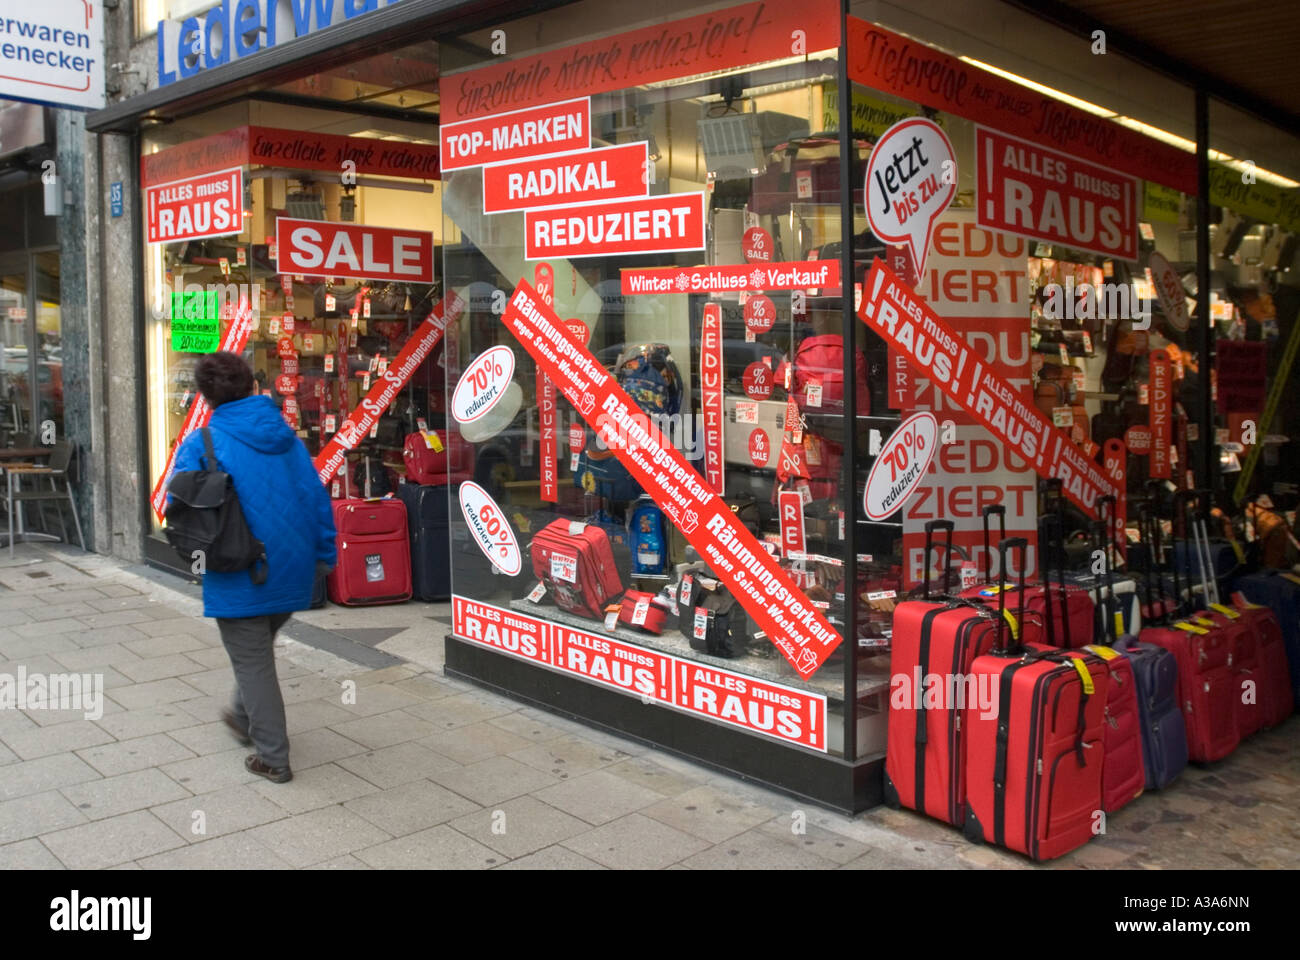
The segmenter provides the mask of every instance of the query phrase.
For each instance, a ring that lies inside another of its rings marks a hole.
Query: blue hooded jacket
[[[230,474],[252,535],[265,544],[269,573],[263,585],[253,585],[249,571],[206,573],[203,578],[204,616],[216,618],[236,618],[297,611],[310,608],[317,560],[333,567],[336,561],[335,528],[331,501],[302,442],[284,420],[279,409],[268,396],[258,394],[222,404],[214,410],[209,424],[215,454],[226,472]],[[199,469],[203,450],[202,434],[196,430],[180,445],[175,461],[175,472]]]

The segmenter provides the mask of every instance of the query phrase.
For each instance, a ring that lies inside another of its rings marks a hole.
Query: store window
[[[427,350],[427,318],[439,298],[442,227],[436,144],[436,47],[424,43],[293,82],[315,92],[320,108],[255,99],[178,122],[146,135],[142,167],[147,248],[145,284],[150,466],[156,508],[178,439],[197,409],[193,369],[201,354],[225,347],[244,353],[261,391],[273,398],[312,454],[333,496],[385,495],[404,478],[403,444],[406,434],[441,425],[444,378],[440,350]],[[406,111],[387,108],[389,97],[415,100]]]
[[[1296,555],[1284,529],[1293,519],[1300,492],[1294,478],[1300,473],[1300,424],[1295,405],[1286,403],[1288,386],[1295,384],[1295,359],[1300,346],[1296,315],[1300,307],[1300,268],[1296,265],[1300,179],[1296,137],[1212,98],[1209,102],[1210,144],[1212,148],[1210,271],[1215,339],[1215,410],[1224,444],[1219,457],[1229,509],[1225,520],[1236,539],[1258,543],[1265,566],[1288,568]]]
[[[846,698],[845,543],[852,482],[845,446],[855,414],[871,414],[865,367],[846,356],[839,140],[825,119],[834,113],[840,23],[834,3],[795,12],[772,5],[663,5],[652,15],[631,3],[580,3],[471,35],[443,48],[442,127],[445,218],[463,240],[444,248],[447,287],[464,301],[450,378],[452,417],[477,459],[498,465],[482,484],[461,483],[451,512],[456,636],[642,699],[787,744],[849,758],[884,750],[883,702],[877,699],[852,748],[845,747],[857,697],[885,689],[884,677],[868,678]],[[559,138],[528,150],[521,122]],[[510,56],[488,54],[504,35]],[[521,320],[521,303],[545,305]]]
[[[0,430],[8,442],[16,446],[51,444],[63,437],[64,411],[59,274],[59,255],[56,250],[0,255],[0,320],[3,324],[4,365],[0,375]]]

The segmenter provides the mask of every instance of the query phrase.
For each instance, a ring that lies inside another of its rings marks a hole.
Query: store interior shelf
[[[842,704],[844,697],[843,675],[838,663],[829,663],[805,682],[784,665],[784,657],[764,639],[756,642],[768,645],[773,653],[772,657],[747,656],[733,659],[716,657],[692,649],[687,639],[674,629],[669,629],[659,636],[619,626],[612,631],[605,630],[602,623],[573,615],[552,606],[541,606],[524,599],[510,602],[511,609],[534,616],[542,614],[548,619],[597,635],[609,636],[621,641],[689,659],[702,664],[751,675],[757,679],[775,683],[825,696],[830,704]],[[860,662],[857,692],[859,698],[889,690],[888,657],[878,657],[879,667],[873,670],[871,661]]]

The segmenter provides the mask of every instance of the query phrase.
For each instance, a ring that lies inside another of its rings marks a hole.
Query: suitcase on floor
[[[1103,553],[1102,575],[1097,586],[1099,617],[1105,643],[1087,645],[1083,649],[1105,661],[1109,674],[1109,690],[1104,713],[1102,785],[1102,809],[1108,813],[1116,812],[1144,791],[1146,779],[1143,746],[1144,741],[1138,690],[1132,663],[1118,647],[1120,639],[1135,639],[1123,632],[1124,617],[1120,605],[1115,604],[1109,559],[1109,550]],[[1100,524],[1102,543],[1110,542],[1114,534],[1114,497],[1104,497],[1098,502],[1104,518]]]
[[[955,603],[947,596],[953,522],[933,519],[925,524],[924,599],[904,601],[894,610],[890,662],[891,688],[884,786],[884,801],[893,807],[906,807],[955,825],[961,825],[966,809],[966,780],[961,711],[956,701],[947,701],[941,709],[929,708],[923,695],[926,676],[953,677],[968,675],[971,662],[992,648],[998,628],[990,605]],[[946,533],[943,594],[931,597],[929,571],[933,532],[940,528]],[[999,607],[1004,603],[1006,591],[999,591]]]
[[[1086,843],[1098,830],[1102,808],[1103,732],[1110,677],[1105,661],[1082,650],[1032,650],[1021,645],[1015,631],[999,622],[999,645],[974,660],[969,671],[976,682],[997,690],[997,711],[964,710],[963,723],[966,751],[966,812],[963,830],[975,842],[991,842],[1041,860],[1056,858]],[[1003,542],[1024,550],[1025,540]]]
[[[328,592],[332,602],[344,605],[369,605],[404,602],[412,595],[409,539],[406,510],[402,501],[394,498],[375,500],[348,499],[333,502],[339,561],[328,579]]]
[[[1091,590],[1069,583],[1064,563],[1065,559],[1063,514],[1059,512],[1045,515],[1040,522],[1040,556],[1044,584],[1052,577],[1048,556],[1057,557],[1056,583],[1050,591],[1041,585],[1029,589],[1026,599],[1025,639],[1064,649],[1078,649],[1094,641],[1097,618]],[[1056,550],[1043,548],[1052,534],[1056,539]]]
[[[1183,712],[1180,705],[1177,659],[1167,649],[1126,635],[1115,642],[1115,649],[1120,650],[1130,662],[1138,692],[1146,789],[1164,789],[1180,775],[1188,761],[1188,744]]]
[[[1268,729],[1283,723],[1295,709],[1286,651],[1281,627],[1274,613],[1265,606],[1252,605],[1238,593],[1234,598],[1234,608],[1245,618],[1252,618],[1257,632],[1257,661],[1259,677],[1256,694],[1259,706],[1259,728]]]
[[[1143,642],[1131,634],[1120,635],[1113,645],[1129,660],[1138,694],[1146,789],[1162,789],[1177,778],[1188,762],[1187,734],[1179,695],[1177,661],[1173,654],[1158,645]],[[1149,533],[1149,517],[1144,504],[1140,513],[1140,527],[1153,549],[1148,555],[1149,563],[1145,570],[1145,589],[1147,600],[1144,610],[1144,622],[1149,628],[1161,625],[1167,620],[1164,602],[1155,598],[1157,576],[1153,535]]]
[[[406,507],[410,548],[412,591],[414,597],[423,601],[441,601],[449,599],[451,592],[451,568],[449,522],[450,497],[448,485],[422,485],[408,482],[398,486],[397,494]]]
[[[1213,762],[1228,756],[1237,746],[1240,740],[1237,717],[1238,687],[1232,664],[1235,644],[1244,628],[1226,625],[1221,614],[1212,619],[1199,601],[1211,599],[1207,587],[1206,598],[1190,596],[1181,609],[1185,615],[1168,624],[1143,630],[1140,639],[1157,645],[1171,652],[1177,660],[1179,683],[1179,701],[1182,707],[1187,735],[1189,761],[1201,763]],[[1179,490],[1174,499],[1176,515],[1182,504],[1191,505],[1199,494]],[[1175,560],[1171,563],[1175,597],[1183,597],[1179,564]],[[1189,521],[1189,529],[1194,532],[1195,524]]]
[[[1300,702],[1300,574],[1275,570],[1264,570],[1237,578],[1235,587],[1244,602],[1267,607],[1275,616],[1280,630],[1286,667],[1284,674],[1291,695],[1292,709]],[[1270,645],[1265,644],[1270,659],[1277,659]],[[1279,692],[1279,702],[1285,699]]]
[[[567,519],[560,519],[549,524],[535,535],[529,547],[534,575],[543,581],[558,607],[576,615],[597,619],[602,617],[605,605],[622,594],[624,588],[608,535],[601,527]]]

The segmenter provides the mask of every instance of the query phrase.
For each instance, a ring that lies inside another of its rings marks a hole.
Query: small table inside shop
[[[0,471],[4,472],[8,492],[12,493],[17,480],[25,470],[39,465],[34,462],[39,458],[49,457],[51,451],[50,447],[18,447],[0,448]],[[13,533],[20,542],[35,540],[58,542],[60,538],[48,533],[29,532],[24,529],[23,506],[20,502],[15,510],[15,529]],[[11,533],[7,530],[0,533],[0,543],[8,544]]]

